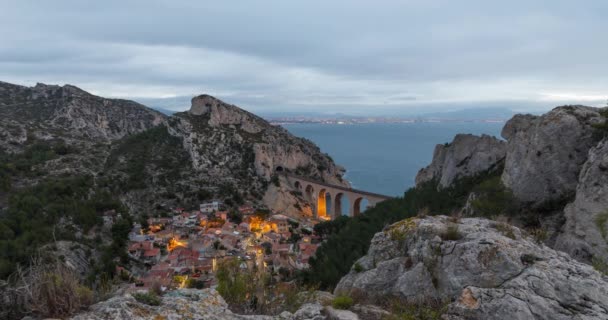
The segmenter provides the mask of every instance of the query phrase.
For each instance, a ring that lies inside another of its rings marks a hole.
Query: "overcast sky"
[[[103,96],[135,98],[165,98],[207,93],[252,110],[353,112],[357,111],[404,110],[438,105],[507,106],[523,110],[529,105],[549,108],[559,103],[603,104],[608,96],[608,1],[513,0],[509,1],[355,1],[285,1],[150,1],[52,1],[0,0],[0,80],[29,85],[39,82],[59,84],[69,83]],[[178,99],[167,99],[167,107],[182,108],[187,106],[173,105]]]

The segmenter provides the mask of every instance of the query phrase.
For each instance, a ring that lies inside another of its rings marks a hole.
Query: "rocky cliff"
[[[542,234],[547,244],[564,251],[583,262],[591,263],[594,258],[599,261],[608,261],[608,248],[605,223],[608,219],[607,185],[608,175],[606,168],[607,142],[604,133],[608,110],[582,106],[562,106],[540,116],[528,115],[517,115],[507,122],[501,132],[506,143],[489,137],[469,137],[458,135],[451,144],[437,146],[432,163],[417,175],[417,185],[433,180],[437,181],[442,188],[455,187],[455,182],[475,175],[487,168],[497,165],[497,159],[504,159],[504,169],[495,173],[499,185],[472,187],[462,212],[475,215],[474,205],[479,203],[500,213],[497,207],[509,204],[511,222]],[[491,202],[487,199],[479,200],[479,189],[484,188],[490,198],[503,189],[510,194],[501,193],[503,203]],[[487,155],[493,150],[493,156]]]
[[[10,184],[15,188],[32,185],[49,176],[72,175],[95,176],[98,184],[108,188],[136,213],[153,213],[176,205],[195,206],[202,201],[213,198],[225,199],[230,205],[248,201],[298,216],[306,205],[303,199],[276,183],[270,183],[277,167],[305,176],[340,185],[349,186],[341,177],[344,170],[338,166],[312,142],[292,135],[285,129],[271,125],[260,117],[208,95],[193,97],[191,110],[168,117],[133,101],[97,97],[71,85],[59,86],[39,84],[34,87],[26,87],[0,82],[0,156],[6,154],[8,158],[26,152],[34,158],[31,170],[38,173],[10,177]],[[7,179],[4,172],[0,172],[0,180]],[[37,155],[42,149],[44,157]]]
[[[74,86],[68,85],[63,86],[39,84],[33,87],[27,87],[0,82],[0,147],[8,151],[19,151],[29,140],[36,139],[44,140],[63,139],[69,142],[77,141],[84,142],[106,142],[144,131],[165,122],[165,116],[158,112],[132,101],[117,99],[107,99],[90,94]]]
[[[439,186],[444,188],[449,186],[455,181],[463,177],[473,176],[489,170],[497,166],[504,160],[506,153],[506,143],[488,135],[476,136],[469,134],[457,134],[451,143],[447,144],[440,144],[435,147],[432,161],[430,165],[420,170],[417,175],[415,180],[417,185],[433,180],[437,181]]]
[[[399,300],[405,303],[428,303],[432,301],[443,301],[447,303],[443,317],[451,319],[608,319],[608,278],[587,265],[576,261],[566,254],[549,248],[539,243],[518,228],[491,220],[475,218],[455,219],[444,216],[422,218],[411,218],[392,225],[374,236],[367,255],[357,261],[350,273],[341,280],[335,290],[336,294],[347,294],[378,303],[388,300]]]
[[[565,224],[558,237],[555,247],[566,252],[582,261],[590,262],[595,257],[608,261],[608,175],[608,140],[604,140],[589,150],[587,158],[580,171],[578,179],[574,201],[564,208]]]
[[[522,115],[517,115],[507,122],[503,128],[502,135],[507,141],[507,153],[502,180],[506,187],[512,190],[516,198],[533,206],[571,196],[576,189],[579,173],[588,156],[589,150],[598,143],[592,125],[599,123],[602,119],[597,108],[578,106],[566,106],[556,108],[542,116]]]

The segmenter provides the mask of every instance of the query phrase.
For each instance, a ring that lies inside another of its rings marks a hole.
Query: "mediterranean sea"
[[[317,144],[323,152],[328,153],[336,163],[346,168],[345,178],[350,181],[353,188],[393,196],[402,196],[405,190],[413,186],[416,173],[431,162],[435,145],[451,142],[453,138],[457,133],[484,134],[500,137],[500,132],[504,124],[503,122],[416,122],[391,124],[384,123],[364,124],[288,124],[282,125],[294,135],[306,138]]]

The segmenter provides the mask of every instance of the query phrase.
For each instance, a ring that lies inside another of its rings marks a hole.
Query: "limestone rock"
[[[556,244],[556,248],[564,251],[581,261],[590,262],[593,256],[608,262],[608,226],[606,222],[608,218],[608,140],[604,140],[595,147],[591,149],[580,173],[574,202],[567,205],[564,211],[566,222],[561,233],[558,237]]]
[[[421,169],[416,176],[416,185],[432,180],[436,180],[442,188],[449,187],[457,178],[472,176],[483,172],[495,167],[498,163],[504,159],[506,152],[506,143],[496,138],[487,135],[477,136],[469,134],[458,134],[450,144],[440,144],[436,146],[431,164],[425,168]]]
[[[182,140],[183,147],[190,156],[193,170],[186,174],[200,180],[216,182],[218,186],[229,184],[243,192],[253,192],[259,199],[249,199],[256,201],[262,199],[262,203],[271,209],[291,215],[306,214],[309,210],[301,196],[295,195],[285,181],[280,187],[268,183],[278,167],[298,174],[329,183],[349,187],[348,181],[342,179],[344,169],[334,163],[330,157],[322,153],[318,147],[308,140],[294,136],[282,127],[272,125],[263,119],[244,110],[207,95],[202,95],[192,99],[192,106],[189,112],[176,114],[167,121],[170,134]]]
[[[98,303],[90,307],[88,311],[73,316],[71,320],[114,320],[119,319],[142,320],[164,319],[169,320],[187,319],[210,320],[243,320],[247,319],[286,320],[322,320],[326,318],[321,313],[323,307],[318,304],[306,304],[293,314],[284,312],[276,316],[254,315],[238,315],[229,310],[228,306],[221,296],[213,289],[182,289],[166,293],[162,298],[160,306],[152,306],[139,302],[130,294],[112,297],[108,300]]]
[[[364,271],[358,272],[354,269],[339,282],[334,292],[363,296],[372,300],[378,300],[389,295],[413,301],[444,300],[456,301],[448,305],[447,319],[608,319],[608,279],[589,266],[575,260],[566,254],[538,244],[514,227],[486,219],[466,218],[459,221],[443,216],[420,218],[412,218],[397,223],[374,236],[368,254],[357,261]],[[453,231],[448,234],[448,227]]]
[[[556,108],[542,116],[524,115],[517,115],[507,122],[502,131],[502,135],[507,141],[507,153],[502,180],[505,186],[511,189],[518,200],[535,205],[545,202],[569,197],[575,191],[580,170],[587,157],[588,151],[598,142],[594,139],[592,124],[600,122],[602,118],[598,113],[598,109],[584,106],[566,106]]]
[[[324,309],[324,313],[327,315],[327,319],[330,320],[359,320],[359,316],[355,313],[351,311],[347,310],[342,310],[336,309],[330,306],[326,306]]]

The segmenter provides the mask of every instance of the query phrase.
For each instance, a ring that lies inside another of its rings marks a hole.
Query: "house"
[[[274,225],[276,225],[276,231],[280,233],[287,232],[289,231],[290,224],[289,223],[289,218],[286,216],[280,214],[276,214],[278,215],[275,215],[270,218],[270,222]]]
[[[237,231],[242,232],[240,233],[249,232],[250,230],[250,225],[244,221],[237,226]]]
[[[264,234],[262,237],[262,241],[271,243],[272,244],[277,244],[280,242],[281,238],[282,237],[278,234],[273,232],[271,232]]]
[[[169,229],[165,229],[154,234],[154,241],[155,243],[164,244],[168,243],[168,242],[172,237],[173,239],[173,230]]]
[[[221,205],[221,202],[216,200],[213,201],[200,204],[200,212],[205,213],[212,213],[219,210]]]
[[[228,221],[228,211],[216,211],[215,213],[215,217],[222,220],[227,221]]]
[[[137,258],[143,258],[145,252],[154,248],[153,246],[153,242],[151,241],[143,241],[141,242],[135,242],[129,245],[128,250],[129,254],[134,257]]]
[[[244,206],[240,206],[238,209],[239,212],[244,215],[250,215],[254,213],[255,211],[255,210],[252,206],[246,205],[242,205]]]
[[[145,262],[155,264],[159,262],[161,257],[160,250],[160,248],[152,248],[152,249],[144,251],[143,255],[143,259]]]

